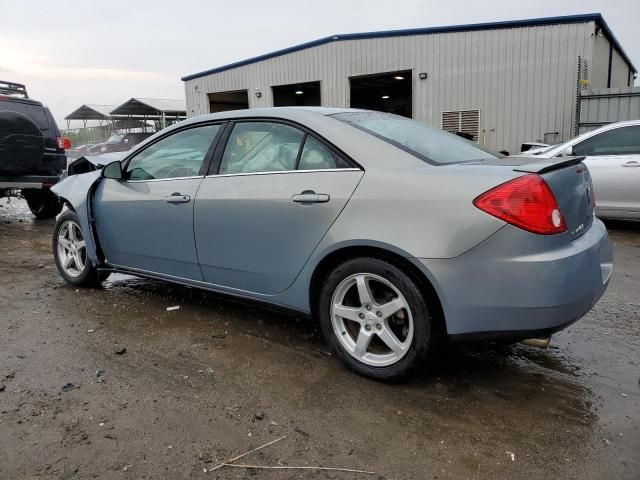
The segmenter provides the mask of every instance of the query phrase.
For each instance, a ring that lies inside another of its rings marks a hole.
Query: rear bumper
[[[469,252],[459,257],[441,260],[417,259],[418,266],[429,271],[442,304],[448,334],[461,339],[475,337],[520,339],[549,334],[561,329],[578,320],[587,313],[605,292],[613,269],[612,249],[603,223],[596,219],[590,229],[579,238],[571,242],[559,242],[558,238],[533,235],[508,225]]]
[[[37,189],[48,188],[56,183],[60,180],[61,176],[22,176],[18,177],[0,177],[0,189]]]

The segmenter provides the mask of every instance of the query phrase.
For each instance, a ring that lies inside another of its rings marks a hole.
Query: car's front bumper
[[[552,333],[578,320],[590,310],[606,290],[613,268],[612,250],[604,224],[596,219],[590,229],[578,239],[559,246],[556,238],[533,235],[511,226],[506,226],[484,242],[465,254],[451,259],[415,259],[419,267],[427,270],[440,297],[448,334],[452,336],[473,337],[510,337],[516,339]]]

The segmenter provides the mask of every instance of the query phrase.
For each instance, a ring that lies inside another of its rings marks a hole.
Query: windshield
[[[363,130],[404,150],[425,161],[436,165],[485,160],[499,158],[496,154],[490,153],[476,144],[466,140],[459,136],[429,126],[421,122],[400,116],[387,113],[368,111],[333,114],[332,117]]]
[[[124,134],[112,134],[108,139],[106,143],[120,143],[124,137]]]

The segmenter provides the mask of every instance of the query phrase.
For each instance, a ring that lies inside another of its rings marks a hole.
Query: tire
[[[52,241],[52,248],[56,266],[62,277],[70,284],[77,287],[96,287],[108,276],[109,272],[99,272],[88,259],[84,245],[84,239],[77,214],[73,210],[68,210],[58,217],[54,229]]]
[[[25,198],[32,213],[38,219],[44,220],[54,218],[63,210],[63,203],[56,195],[49,191],[35,190],[30,191],[28,190],[22,192],[23,197]]]
[[[428,300],[410,277],[395,265],[381,259],[370,257],[362,257],[347,261],[338,266],[327,276],[319,296],[317,313],[325,339],[336,356],[353,371],[367,377],[384,381],[393,381],[405,377],[424,364],[429,354],[436,350],[440,336],[428,306]],[[357,342],[363,334],[362,343]],[[371,300],[367,301],[367,294]]]

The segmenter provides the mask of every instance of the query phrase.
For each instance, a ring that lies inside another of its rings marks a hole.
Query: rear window
[[[331,115],[332,117],[367,132],[409,153],[426,162],[437,165],[486,160],[499,158],[499,156],[489,152],[477,145],[460,137],[411,119],[391,114],[379,112],[349,112]]]
[[[49,127],[49,122],[43,106],[26,103],[19,101],[13,101],[9,100],[0,102],[0,110],[5,110],[14,111],[26,116],[38,126],[42,130],[47,130]]]

